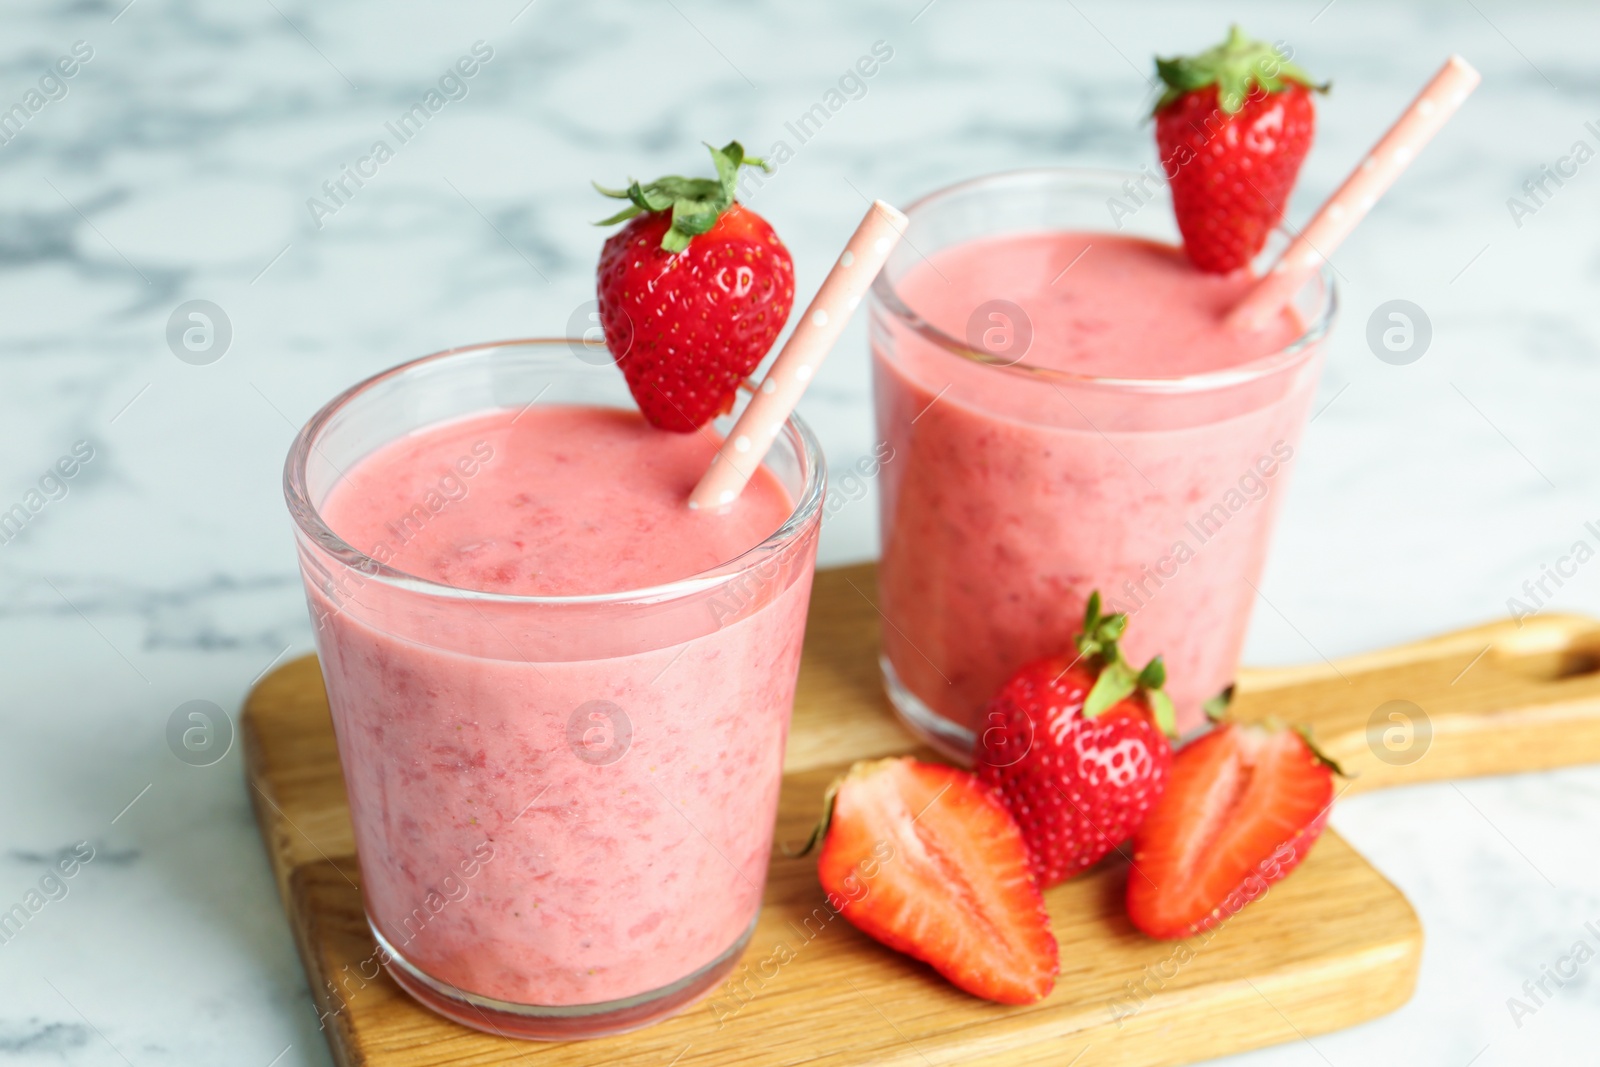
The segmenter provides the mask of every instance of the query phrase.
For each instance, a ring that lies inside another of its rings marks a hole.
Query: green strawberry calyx
[[[1217,724],[1226,720],[1235,692],[1235,687],[1231,685],[1203,703],[1202,709],[1210,723]]]
[[[685,250],[693,237],[708,232],[724,212],[735,203],[737,177],[742,166],[752,166],[771,171],[765,160],[747,154],[739,141],[732,141],[720,149],[707,144],[717,170],[717,179],[666,176],[644,185],[634,180],[625,190],[609,189],[593,182],[595,189],[607,197],[632,201],[628,207],[595,225],[602,226],[614,225],[644,213],[671,211],[672,221],[662,238],[661,248],[675,254]]]
[[[1085,718],[1095,718],[1136,692],[1143,693],[1158,726],[1169,737],[1177,737],[1175,709],[1164,689],[1166,670],[1162,659],[1158,654],[1142,670],[1136,671],[1123,656],[1118,643],[1126,630],[1128,619],[1124,613],[1103,614],[1100,594],[1096,591],[1089,596],[1082,632],[1074,639],[1080,658],[1099,666],[1099,674],[1085,701],[1082,713]]]
[[[788,858],[799,858],[808,854],[820,845],[826,837],[833,818],[838,791],[848,775],[835,778],[826,789],[823,800],[823,810],[818,822],[814,826],[808,838],[800,847],[796,848],[787,843],[783,843],[782,850]],[[850,769],[849,774],[856,774],[859,762]]]
[[[1289,729],[1300,737],[1316,762],[1326,767],[1335,775],[1349,779],[1357,776],[1348,771],[1319,745],[1310,726],[1303,723],[1287,724],[1272,715],[1262,719],[1242,720],[1233,718],[1226,706],[1214,712],[1208,700],[1207,715],[1213,727],[1233,726],[1237,728],[1254,729],[1270,734],[1276,734]],[[1224,691],[1230,702],[1233,695],[1233,686]]]
[[[1297,724],[1289,727],[1300,736],[1316,761],[1330,770],[1336,775],[1347,779],[1355,776],[1348,772],[1317,743],[1309,726],[1302,724]]]
[[[1303,69],[1291,62],[1271,44],[1247,38],[1235,24],[1225,41],[1197,55],[1155,59],[1157,74],[1165,88],[1152,111],[1158,113],[1190,92],[1217,85],[1218,105],[1226,116],[1240,110],[1256,88],[1266,94],[1283,91],[1292,83],[1320,92],[1326,92],[1330,84],[1317,85]]]

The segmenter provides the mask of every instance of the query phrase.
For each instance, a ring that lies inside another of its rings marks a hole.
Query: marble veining
[[[702,141],[740,137],[757,152],[785,139],[793,153],[748,199],[786,235],[809,294],[872,196],[898,202],[983,171],[1031,165],[1150,163],[1148,57],[1208,43],[1234,18],[1335,82],[1291,215],[1303,221],[1450,50],[1484,71],[1482,89],[1335,257],[1345,305],[1270,565],[1248,650],[1252,662],[1314,661],[1495,617],[1600,517],[1592,406],[1600,390],[1600,163],[1586,163],[1524,214],[1507,207],[1600,121],[1600,79],[1591,54],[1600,12],[1575,4],[1368,0],[1142,4],[896,0],[821,4],[463,0],[455,4],[192,0],[14,0],[0,51],[0,112],[38,90],[41,104],[0,138],[0,508],[20,500],[76,441],[91,442],[96,458],[0,549],[5,698],[0,704],[0,909],[19,901],[82,841],[96,853],[0,950],[0,1064],[328,1064],[328,1057],[254,829],[235,751],[209,767],[179,763],[166,744],[168,716],[190,699],[235,708],[254,678],[310,643],[278,477],[295,428],[338,389],[400,359],[467,341],[563,332],[590,293],[605,205],[588,186],[703,166]],[[1600,924],[1600,857],[1584,846],[1600,823],[1600,768],[1385,792],[1341,804],[1334,823],[1415,902],[1429,933],[1418,996],[1391,1018],[1230,1060],[1235,1064],[1498,1064],[1587,1062],[1600,1021],[1591,962],[1521,1015],[1508,1006]],[[802,405],[839,473],[874,449],[862,315]],[[1409,367],[1380,363],[1364,339],[1371,311],[1397,297],[1422,306],[1434,329],[1431,350]],[[227,353],[205,366],[179,361],[166,342],[168,316],[194,298],[222,307],[233,330]],[[867,559],[876,551],[871,479],[828,515],[823,561]],[[803,142],[788,129],[879,41],[893,56]],[[404,142],[386,129],[463,57],[491,51],[474,74]],[[1600,611],[1600,566],[1587,566],[1542,598],[1541,610]],[[307,204],[386,137],[393,153],[327,213]],[[42,80],[88,50],[71,77]]]

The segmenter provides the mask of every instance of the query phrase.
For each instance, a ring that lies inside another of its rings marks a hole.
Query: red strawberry
[[[790,253],[764,219],[734,201],[737,174],[742,165],[766,166],[735,142],[711,151],[718,173],[718,179],[666,177],[644,186],[634,181],[627,190],[598,189],[607,196],[630,200],[633,204],[599,225],[633,220],[604,244],[597,270],[597,293],[601,325],[608,345],[646,419],[657,428],[689,433],[732,408],[739,386],[769,350],[787,320],[794,298],[794,269]]]
[[[1163,169],[1169,180],[1176,217],[1189,258],[1203,271],[1223,274],[1248,266],[1279,222],[1314,135],[1314,111],[1309,90],[1327,91],[1268,44],[1246,39],[1235,25],[1224,43],[1195,56],[1156,60],[1157,73],[1167,88],[1155,106],[1156,136]]]
[[[1221,923],[1290,872],[1304,858],[1324,828],[1334,796],[1333,775],[1341,772],[1298,731],[1280,726],[1232,723],[1221,726],[1181,749],[1174,759],[1168,790],[1134,838],[1133,871],[1128,882],[1127,909],[1133,924],[1154,938],[1180,938]]]
[[[1038,889],[1029,872],[1026,848],[1017,827],[999,800],[968,771],[903,757],[856,763],[831,789],[817,871],[831,906],[864,932],[892,948],[929,963],[954,985],[976,996],[1004,1003],[1033,1003],[1050,993],[1059,970],[1058,948]]]
[[[1091,865],[1131,835],[1162,795],[1172,754],[1165,733],[1173,730],[1173,706],[1162,690],[1166,673],[1159,656],[1136,675],[1116,646],[1128,622],[1125,614],[1102,615],[1099,594],[1089,598],[1083,632],[1076,638],[1077,656],[1044,658],[1019,670],[986,706],[976,760],[979,777],[996,787],[1020,826],[1029,847],[1033,871],[1042,887],[1053,886]]]

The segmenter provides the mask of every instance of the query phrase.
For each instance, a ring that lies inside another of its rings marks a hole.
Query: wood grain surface
[[[1087,1067],[1183,1064],[1349,1026],[1399,1007],[1413,990],[1422,944],[1420,924],[1402,895],[1333,832],[1327,832],[1303,867],[1211,936],[1173,943],[1150,941],[1131,928],[1121,910],[1126,865],[1114,859],[1046,894],[1064,965],[1055,993],[1024,1008],[987,1004],[956,991],[926,967],[881,947],[826,910],[812,861],[774,854],[761,919],[740,968],[704,1002],[655,1027],[619,1037],[563,1044],[517,1043],[462,1028],[417,1006],[371,964],[375,949],[363,917],[351,829],[323,686],[314,656],[284,665],[260,683],[247,700],[240,724],[250,790],[289,918],[336,1062],[369,1067],[461,1067],[502,1063],[667,1065],[776,1064],[1071,1064]],[[1311,723],[1322,745],[1353,773],[1347,791],[1600,760],[1600,622],[1569,615],[1484,626],[1384,651],[1296,668],[1241,671],[1234,714]],[[879,619],[873,567],[866,565],[817,574],[778,819],[778,842],[802,840],[815,819],[825,784],[854,759],[918,750],[882,698],[876,663]]]

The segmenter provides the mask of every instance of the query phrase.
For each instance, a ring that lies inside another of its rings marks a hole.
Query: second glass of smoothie
[[[808,429],[791,418],[743,495],[719,514],[690,512],[686,497],[716,452],[716,432],[677,434],[651,429],[632,405],[621,375],[579,342],[527,341],[452,350],[392,369],[354,388],[321,410],[296,441],[284,475],[347,791],[375,957],[404,989],[442,1014],[493,1033],[540,1038],[592,1037],[644,1025],[704,996],[734,964],[752,933],[762,899],[815,556],[823,486],[821,455]]]
[[[1170,205],[1148,175],[1088,170],[1039,170],[990,176],[934,193],[909,208],[911,227],[872,290],[871,325],[877,430],[895,457],[882,471],[880,605],[885,618],[881,664],[892,703],[912,729],[956,759],[970,760],[985,703],[1016,669],[1036,658],[1068,651],[1092,590],[1131,617],[1124,649],[1136,664],[1161,653],[1182,730],[1200,725],[1204,702],[1232,684],[1273,526],[1320,372],[1321,344],[1334,316],[1334,287],[1325,268],[1265,330],[1241,336],[1224,328],[1220,317],[1253,284],[1251,276],[1209,276],[1194,269],[1176,243]]]

